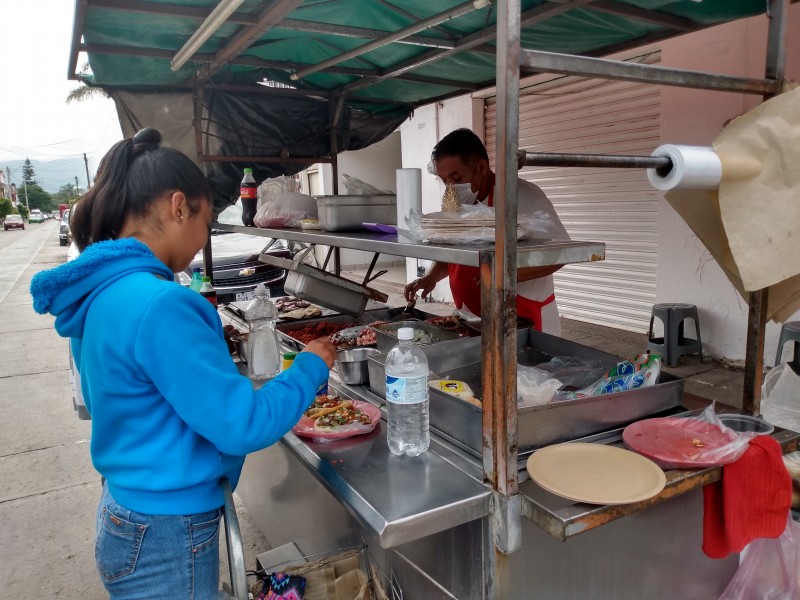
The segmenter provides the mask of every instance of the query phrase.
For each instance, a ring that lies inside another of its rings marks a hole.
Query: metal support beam
[[[338,138],[337,134],[339,121],[343,110],[345,96],[340,94],[336,99],[329,102],[330,138],[330,151],[332,178],[332,194],[337,196],[339,191],[338,172]]]
[[[416,22],[409,26],[389,34],[324,61],[316,65],[302,70],[292,74],[291,79],[297,80],[314,73],[322,71],[329,67],[362,55],[372,50],[377,49],[434,26],[472,12],[487,5],[486,3],[475,2],[471,0],[450,9]]]
[[[769,294],[769,287],[749,294],[748,322],[746,336],[745,366],[743,396],[743,409],[747,414],[760,415],[761,391],[763,376],[764,343]],[[789,0],[769,0],[767,13],[769,18],[767,48],[765,71],[766,76],[782,83],[785,75],[785,42]],[[773,96],[765,93],[764,101]]]
[[[292,19],[285,19],[276,26],[277,29],[285,29],[309,33],[315,33],[345,37],[365,39],[379,39],[387,35],[389,31],[378,30],[365,28]],[[396,41],[396,43],[435,48],[455,48],[455,42],[451,39],[441,39],[428,36],[410,35]]]
[[[187,6],[175,4],[158,4],[151,2],[139,0],[88,0],[89,5],[111,10],[117,10],[159,16],[175,17],[203,21],[211,14],[212,9],[203,7]],[[246,25],[253,25],[256,21],[256,17],[240,12],[235,12],[227,19],[227,23]]]
[[[668,157],[652,156],[611,155],[593,154],[559,153],[552,153],[530,152],[520,149],[517,154],[517,162],[519,170],[525,166],[583,167],[602,168],[651,168],[664,171],[665,174],[673,167],[672,162]]]
[[[767,94],[778,93],[783,85],[782,81],[731,76],[635,63],[530,50],[523,50],[519,56],[522,67],[540,72],[586,76],[592,76],[600,78],[712,90],[759,94]]]
[[[74,14],[72,36],[69,58],[67,78],[70,80],[80,80],[77,70],[77,63],[79,51],[86,13],[87,7],[87,0],[75,0]]]
[[[610,14],[680,31],[691,31],[701,27],[690,19],[654,10],[639,7],[632,4],[626,4],[610,0],[594,0],[587,8],[588,10]],[[569,0],[547,0],[554,3],[564,3]]]
[[[199,157],[202,162],[228,162],[259,163],[298,163],[303,164],[326,163],[332,162],[329,157],[295,157],[291,156],[283,157],[262,157],[240,156],[212,155],[206,155],[204,154]]]

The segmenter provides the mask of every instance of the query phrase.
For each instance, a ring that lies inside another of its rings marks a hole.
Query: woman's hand
[[[333,364],[336,357],[336,348],[330,340],[329,337],[324,337],[313,340],[306,345],[302,352],[310,352],[317,355],[325,361],[329,369],[333,367]]]

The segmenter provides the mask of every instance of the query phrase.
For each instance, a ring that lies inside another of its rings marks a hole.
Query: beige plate
[[[579,443],[565,443],[546,447],[535,452],[527,461],[527,470],[532,480],[549,492],[576,501],[593,504],[625,504],[645,500],[659,494],[665,485],[666,479],[663,470],[649,459],[627,450],[601,444]]]

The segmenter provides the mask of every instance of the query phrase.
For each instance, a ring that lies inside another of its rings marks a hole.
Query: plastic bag
[[[552,377],[561,381],[563,387],[583,388],[596,381],[606,373],[606,369],[600,361],[596,359],[589,359],[571,356],[565,356],[563,357],[554,357],[550,361],[536,365],[538,368],[550,373]]]
[[[368,195],[377,194],[381,195],[388,194],[394,194],[393,191],[380,190],[358,179],[345,174],[342,175],[345,189],[348,195]]]
[[[762,416],[770,423],[796,432],[800,430],[800,377],[789,364],[784,362],[769,371],[765,377],[762,386],[762,395],[761,408]]]
[[[270,228],[288,228],[299,227],[304,219],[318,219],[318,214],[316,200],[308,195],[295,192],[289,192],[283,194],[273,201],[264,205],[256,214],[253,222],[257,227]]]
[[[661,359],[660,355],[644,353],[639,355],[632,361],[627,360],[619,363],[598,380],[588,386],[576,391],[559,392],[558,399],[576,399],[636,389],[655,385],[660,374],[661,364]]]
[[[420,242],[463,245],[491,243],[495,242],[495,227],[481,224],[474,227],[463,227],[462,222],[468,224],[470,219],[495,219],[495,212],[493,208],[478,203],[473,205],[463,205],[460,213],[438,213],[424,214],[413,208],[406,220],[407,229],[397,229],[399,233],[410,239]],[[518,215],[517,228],[517,239],[553,239],[561,230],[546,211],[537,211]],[[442,219],[442,227],[431,227],[427,219]],[[459,219],[459,227],[447,227],[451,219]],[[426,219],[425,226],[422,219]]]
[[[242,225],[242,214],[243,212],[241,200],[237,200],[236,203],[231,205],[226,208],[218,215],[217,220],[219,223],[236,225]]]
[[[552,378],[551,374],[539,368],[529,366],[517,365],[517,398],[519,407],[534,406],[548,403],[553,397],[556,390],[560,388],[562,384],[559,380]]]
[[[282,176],[267,179],[259,186],[257,191],[258,199],[258,209],[261,209],[264,205],[274,201],[285,193],[293,193],[297,192],[297,184],[294,177]]]
[[[791,519],[791,514],[787,522],[787,527],[779,537],[774,539],[764,538],[755,540],[748,545],[742,553],[739,568],[721,596],[719,600],[784,600],[800,598],[800,525]]]

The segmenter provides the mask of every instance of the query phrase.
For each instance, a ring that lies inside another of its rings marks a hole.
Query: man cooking
[[[463,128],[449,133],[433,148],[432,161],[437,174],[445,184],[453,184],[462,204],[472,204],[480,202],[492,208],[494,199],[495,173],[490,169],[487,151],[479,137],[471,130]],[[561,266],[518,268],[517,305],[518,316],[530,320],[537,330],[556,335],[560,335],[560,320],[555,300],[552,274]],[[481,311],[479,268],[438,262],[434,262],[426,274],[405,286],[405,299],[411,301],[419,290],[425,299],[438,282],[448,276],[456,308],[467,309],[480,317]],[[522,179],[518,179],[517,207],[519,215],[541,211],[548,214],[558,232],[552,239],[569,240],[569,236],[560,221],[552,205],[542,190],[535,185]]]

